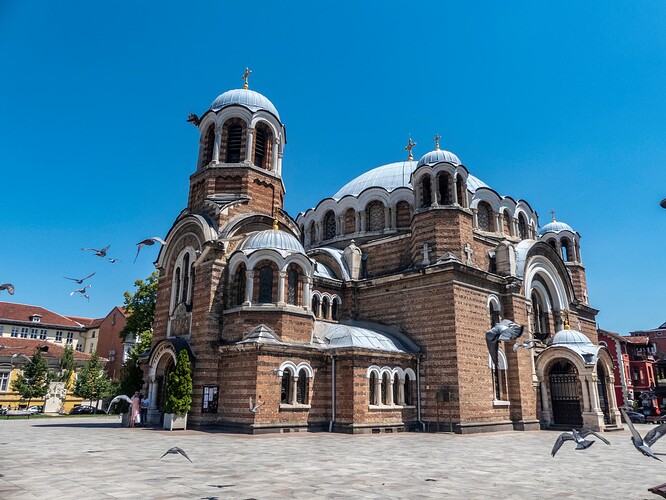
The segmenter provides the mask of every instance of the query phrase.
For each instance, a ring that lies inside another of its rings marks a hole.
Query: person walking
[[[129,427],[133,428],[135,426],[135,422],[137,417],[140,413],[140,399],[139,394],[137,391],[131,399],[130,417],[129,422]]]
[[[140,396],[140,412],[141,426],[143,427],[146,425],[147,421],[147,417],[149,402],[149,401],[143,394],[141,395]]]

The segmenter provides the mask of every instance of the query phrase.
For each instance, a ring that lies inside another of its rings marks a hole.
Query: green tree
[[[127,318],[126,325],[120,333],[121,338],[125,341],[130,334],[135,338],[137,343],[134,350],[140,353],[150,348],[152,337],[152,330],[157,296],[158,274],[156,270],[145,280],[136,280],[134,284],[136,290],[132,294],[128,291],[124,292],[125,307]]]
[[[192,392],[193,388],[192,381],[190,360],[186,350],[181,350],[178,357],[178,361],[173,371],[169,374],[167,384],[165,407],[165,412],[180,415],[189,412],[192,402]]]
[[[75,372],[76,367],[74,355],[74,351],[71,344],[68,344],[65,349],[60,361],[60,369],[61,371],[58,380],[65,383],[65,389],[69,389],[71,383],[72,377]]]
[[[75,395],[84,399],[88,399],[95,402],[95,407],[98,400],[107,394],[110,383],[109,379],[97,352],[95,352],[87,363],[83,367],[79,373],[75,384],[74,391]]]
[[[49,370],[47,362],[43,357],[40,350],[36,350],[31,359],[25,363],[21,371],[12,383],[11,388],[19,393],[22,399],[28,399],[28,408],[32,399],[40,399],[45,397],[48,391],[50,383],[53,378],[53,373]]]

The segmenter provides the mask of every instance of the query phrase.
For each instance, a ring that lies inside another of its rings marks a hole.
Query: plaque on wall
[[[175,309],[170,319],[170,336],[186,336],[190,334],[190,325],[191,313],[188,313],[185,303],[180,303]]]

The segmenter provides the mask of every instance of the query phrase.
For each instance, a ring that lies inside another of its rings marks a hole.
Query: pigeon
[[[196,126],[198,126],[200,122],[200,118],[195,114],[193,113],[189,113],[188,118],[186,121],[189,123],[191,123]]]
[[[112,264],[120,261],[120,259],[110,258],[108,258],[109,262],[113,263]]]
[[[631,440],[635,448],[643,454],[643,455],[651,457],[657,460],[661,461],[651,449],[655,442],[664,435],[666,434],[666,424],[662,424],[655,428],[650,430],[645,436],[645,438],[641,437],[623,408],[619,408],[623,416],[626,423],[629,427],[632,435]]]
[[[262,402],[256,405],[253,405],[253,401],[251,397],[249,399],[249,411],[253,413],[258,413],[261,406],[262,406],[266,403],[264,402]]]
[[[155,244],[156,242],[161,244],[163,245],[167,243],[162,239],[158,237],[152,237],[144,240],[138,243],[137,244],[137,253],[135,257],[134,262],[136,262],[136,260],[143,245],[144,246],[151,246]]]
[[[96,256],[101,257],[106,257],[107,250],[111,247],[108,245],[100,250],[99,250],[92,248],[81,248],[81,250],[86,251],[94,251]]]
[[[95,272],[93,272],[93,273],[84,278],[80,279],[65,277],[63,278],[74,281],[78,284],[83,284],[83,281],[90,278],[95,275]]]
[[[84,287],[85,288],[75,290],[70,293],[70,296],[74,295],[76,293],[80,293],[85,296],[86,289],[93,286],[89,284]]]
[[[9,283],[4,283],[6,284],[0,284],[0,291],[5,290],[11,295],[14,295],[15,289],[14,285]]]
[[[184,450],[178,447],[172,447],[164,453],[160,459],[167,455],[168,454],[180,454],[186,458],[192,463],[192,461],[188,456]]]
[[[89,302],[90,300],[90,296],[88,294],[83,294],[82,297],[86,298]]]
[[[550,454],[554,457],[557,452],[565,441],[572,440],[576,442],[576,450],[587,449],[595,442],[590,440],[586,440],[585,437],[593,435],[606,444],[610,446],[610,442],[595,432],[584,427],[581,431],[576,431],[574,428],[571,433],[566,432],[561,434],[557,439]]]
[[[122,401],[126,401],[127,403],[131,404],[132,402],[131,398],[126,395],[119,395],[114,398],[110,402],[107,410],[107,414],[109,413],[113,405],[117,403],[122,400]]]
[[[31,358],[25,354],[21,353],[16,353],[11,356],[10,363],[13,366],[14,359],[21,357],[28,361],[31,361]]]
[[[499,341],[509,341],[514,340],[522,335],[524,327],[513,322],[507,319],[505,319],[494,325],[491,329],[486,332],[486,343],[492,360],[495,366],[498,366],[498,361]]]
[[[536,344],[541,342],[541,340],[537,339],[526,339],[526,340],[520,343],[515,343],[513,346],[513,350],[516,351],[520,348],[530,349],[534,348]]]

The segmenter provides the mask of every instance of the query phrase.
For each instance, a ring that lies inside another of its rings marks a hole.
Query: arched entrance
[[[550,395],[552,414],[552,424],[560,426],[570,426],[579,427],[583,425],[582,411],[581,413],[579,379],[578,374],[574,366],[568,360],[559,360],[554,362],[550,369],[549,376]]]
[[[600,404],[600,408],[603,413],[604,417],[604,424],[610,424],[611,422],[609,406],[609,401],[607,389],[606,374],[605,370],[602,364],[599,362],[597,365],[597,390]]]
[[[166,398],[166,389],[168,377],[175,366],[173,356],[162,356],[159,362],[156,371],[155,381],[157,385],[157,390],[156,397],[157,395],[156,406],[161,413],[164,413],[164,405]]]

